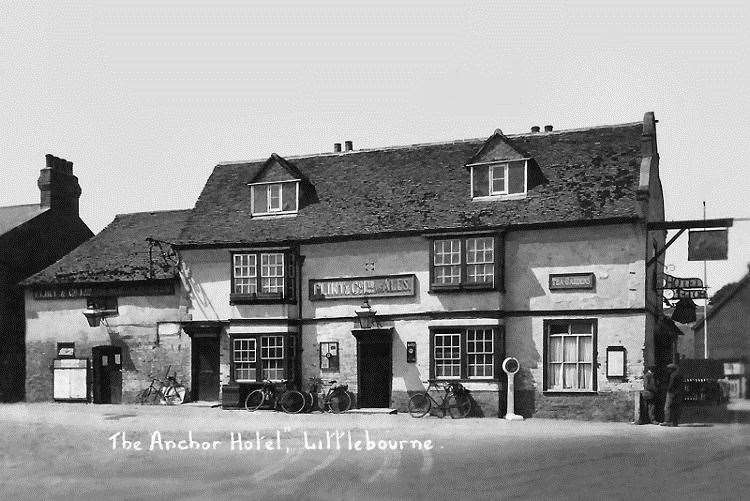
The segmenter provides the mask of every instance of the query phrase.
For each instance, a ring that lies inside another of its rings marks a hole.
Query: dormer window
[[[296,214],[299,206],[299,180],[268,183],[251,184],[252,212],[253,216],[260,215]]]
[[[471,176],[471,188],[472,198],[496,197],[511,198],[523,197],[527,190],[527,161],[525,160],[510,161],[494,163],[469,165]]]

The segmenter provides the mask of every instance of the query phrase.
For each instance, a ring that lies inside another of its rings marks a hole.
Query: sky
[[[377,1],[271,1],[59,1],[44,3],[0,1],[0,205],[35,203],[39,196],[36,183],[46,152],[71,160],[82,187],[81,217],[97,233],[119,213],[192,207],[214,165],[220,162],[332,151],[333,143],[352,139],[355,149],[488,136],[498,127],[507,134],[527,132],[533,124],[561,129],[641,121],[645,112],[655,111],[667,220],[701,219],[705,199],[708,217],[750,217],[750,140],[750,2],[562,1],[451,2]],[[750,260],[750,221],[738,221],[729,232],[729,260],[708,262],[709,293],[747,273]],[[703,277],[703,263],[687,262],[687,233],[667,251],[668,273],[682,277]]]

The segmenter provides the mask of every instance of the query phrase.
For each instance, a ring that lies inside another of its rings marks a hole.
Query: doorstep
[[[351,409],[345,413],[352,414],[397,414],[397,409],[389,408],[359,408],[355,409]]]
[[[192,402],[186,402],[180,405],[184,406],[193,407],[210,408],[221,407],[221,403],[218,401],[194,401]]]

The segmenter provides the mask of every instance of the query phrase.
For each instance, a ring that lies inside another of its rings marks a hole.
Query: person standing
[[[664,412],[665,413],[663,426],[678,426],[680,414],[680,410],[683,386],[683,380],[677,365],[673,363],[667,366],[669,373],[669,377]]]
[[[648,423],[655,424],[659,424],[659,423],[656,417],[656,409],[657,387],[654,373],[652,367],[648,367],[644,375],[644,388],[641,394],[647,409],[647,415]]]

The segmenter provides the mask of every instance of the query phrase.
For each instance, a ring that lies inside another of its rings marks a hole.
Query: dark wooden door
[[[193,353],[193,400],[213,401],[218,400],[220,375],[219,370],[219,350],[218,339],[214,338],[194,338],[192,347]]]
[[[359,407],[382,408],[389,407],[392,377],[391,370],[391,348],[390,343],[370,343],[360,342],[358,348],[358,371],[359,375],[358,402]]]

